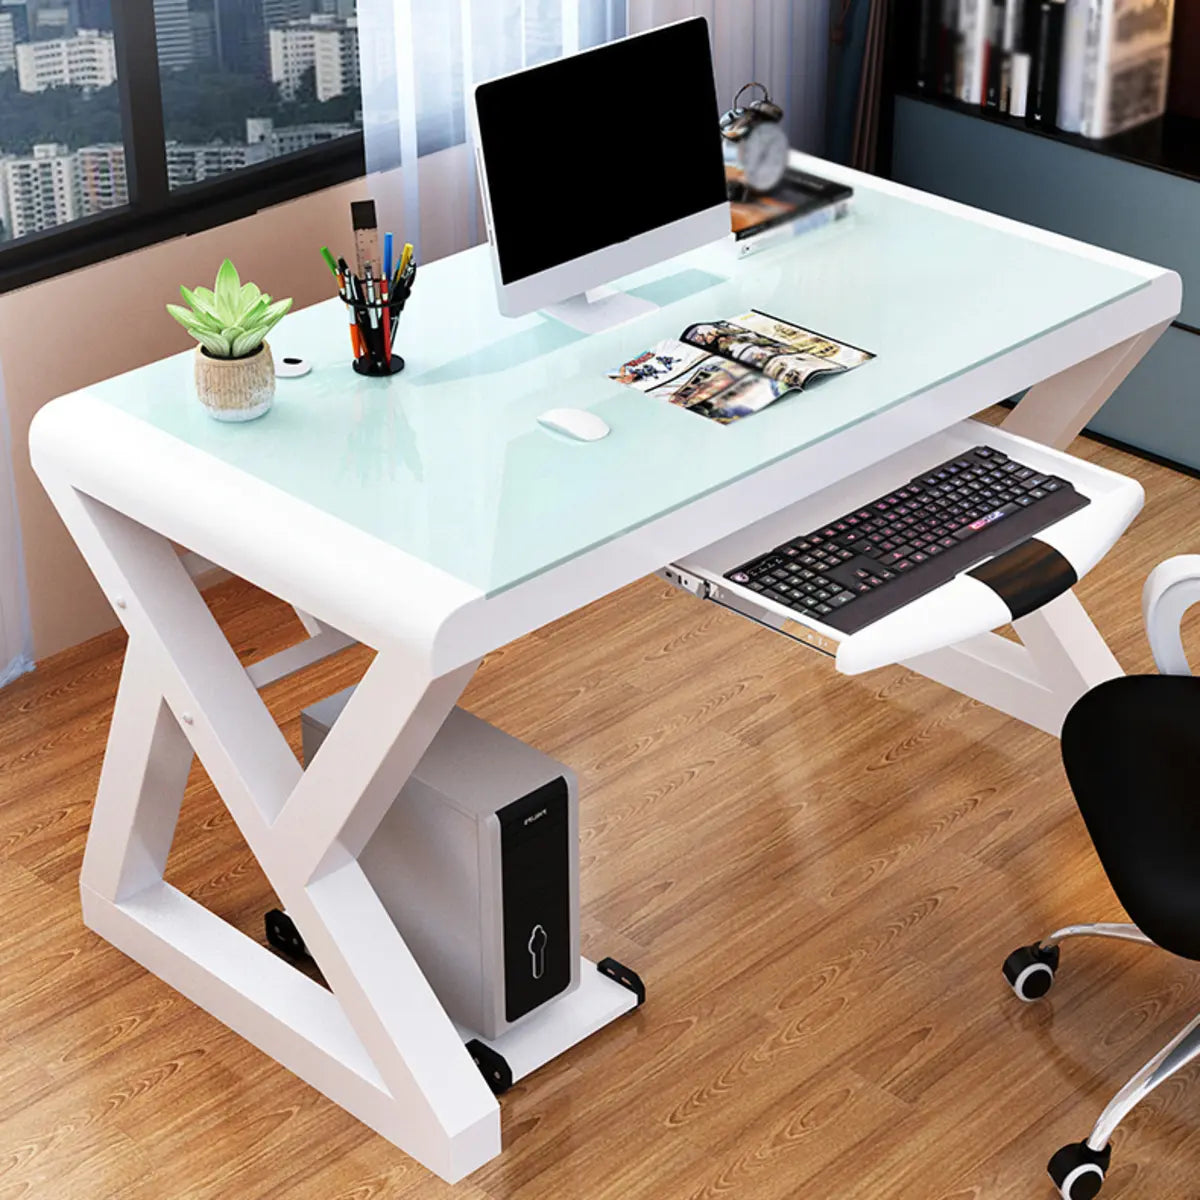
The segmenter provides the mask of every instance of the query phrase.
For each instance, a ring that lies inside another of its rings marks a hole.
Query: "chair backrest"
[[[1182,644],[1181,627],[1183,617],[1193,604],[1200,602],[1200,555],[1181,555],[1167,560],[1154,569],[1146,581],[1143,592],[1143,617],[1152,653],[1160,673],[1171,675],[1190,675],[1192,671]]]

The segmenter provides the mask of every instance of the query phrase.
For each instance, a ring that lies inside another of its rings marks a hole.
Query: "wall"
[[[1200,182],[1126,161],[917,99],[900,96],[896,101],[892,168],[897,181],[1178,271],[1184,284],[1181,326],[1170,327],[1090,423],[1089,429],[1200,471],[1200,333],[1200,224]]]
[[[294,296],[298,308],[330,297],[330,278],[319,257],[320,245],[350,245],[349,204],[382,184],[360,180],[281,205],[219,228],[172,241],[0,296],[0,356],[11,423],[13,468],[25,550],[35,657],[39,660],[115,626],[115,618],[32,472],[28,454],[28,427],[36,411],[50,399],[187,348],[194,343],[164,312],[163,305],[177,296],[178,284],[210,281],[224,256],[233,258],[244,278],[254,280],[275,296]],[[464,185],[467,148],[460,146],[420,160],[421,208],[426,259],[439,257],[469,245],[471,211],[476,209],[476,196]],[[60,353],[57,329],[45,321],[45,314],[76,309],[82,296],[92,305],[91,318],[74,326],[69,354]]]

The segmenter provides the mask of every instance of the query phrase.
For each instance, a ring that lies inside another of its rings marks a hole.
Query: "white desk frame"
[[[1149,285],[854,427],[492,598],[85,395],[57,401],[39,415],[31,438],[35,467],[130,638],[82,872],[82,904],[87,925],[446,1180],[456,1181],[501,1152],[500,1109],[357,863],[356,858],[486,653],[973,414],[987,404],[1034,385],[1005,427],[1062,449],[1071,441],[1178,313],[1181,289],[1176,275],[864,176],[860,186],[889,190],[977,221],[1087,253],[1144,275]],[[1017,623],[1024,647],[991,635],[914,661],[914,669],[1053,733],[1074,697],[1121,670],[1073,594]],[[333,990],[326,990],[165,882],[163,874],[193,753],[197,754]],[[379,653],[309,770],[302,771],[257,689],[334,653],[355,640]],[[296,606],[310,639],[244,670],[180,562],[172,540]],[[178,477],[192,478],[202,457],[205,503],[176,501]]]

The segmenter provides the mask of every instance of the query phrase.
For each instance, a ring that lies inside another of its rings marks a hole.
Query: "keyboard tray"
[[[1136,481],[981,422],[969,419],[712,545],[659,572],[672,583],[834,657],[840,672],[856,674],[950,646],[1024,616],[1068,589],[1100,561],[1141,510],[1145,493]],[[1039,470],[1069,481],[1091,503],[1043,529],[1033,539],[992,558],[986,551],[946,583],[852,633],[845,633],[725,579],[726,574],[741,564],[903,485],[934,465],[981,445],[992,447]],[[1054,559],[1058,569],[1040,566],[1041,560]]]

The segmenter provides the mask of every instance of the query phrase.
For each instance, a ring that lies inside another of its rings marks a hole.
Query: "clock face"
[[[751,131],[741,145],[741,160],[747,184],[756,191],[769,192],[781,181],[786,170],[789,150],[788,137],[782,126],[776,123],[759,125]]]

